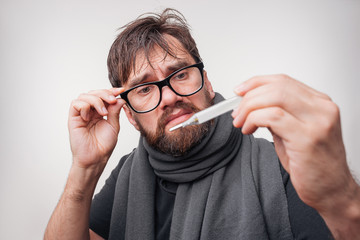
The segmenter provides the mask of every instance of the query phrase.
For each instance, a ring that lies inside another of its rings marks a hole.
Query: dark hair
[[[175,57],[164,35],[165,34],[169,35],[175,38],[181,43],[183,47],[192,57],[196,62],[200,62],[201,60],[196,44],[190,33],[190,28],[184,16],[178,11],[174,9],[166,8],[161,14],[151,13],[144,14],[138,17],[137,19],[122,27],[123,31],[119,34],[110,49],[107,62],[109,79],[113,87],[120,87],[127,82],[129,76],[132,70],[135,71],[136,54],[142,50],[150,66],[149,55],[154,46],[158,46],[166,52],[164,53]]]

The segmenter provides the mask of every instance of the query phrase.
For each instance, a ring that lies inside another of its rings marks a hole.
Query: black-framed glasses
[[[190,96],[196,93],[201,90],[204,84],[203,73],[204,64],[201,62],[177,70],[164,79],[160,81],[144,83],[131,88],[124,92],[120,94],[121,98],[124,99],[133,110],[138,113],[145,113],[149,112],[153,110],[160,104],[162,97],[162,87],[167,86],[176,94],[183,97]]]

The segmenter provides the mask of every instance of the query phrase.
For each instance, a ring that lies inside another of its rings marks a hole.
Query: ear
[[[125,104],[123,107],[123,108],[128,119],[131,124],[139,131],[139,127],[137,123],[134,118],[134,112]]]
[[[212,100],[215,96],[215,92],[213,90],[211,83],[208,79],[206,70],[203,70],[204,76],[204,80],[205,88],[209,93]]]

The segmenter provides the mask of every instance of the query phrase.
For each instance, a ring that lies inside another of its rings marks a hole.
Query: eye
[[[137,94],[142,95],[148,94],[153,90],[154,86],[152,85],[145,85],[147,86],[138,87],[136,91]]]
[[[145,87],[141,89],[140,92],[142,93],[146,93],[150,91],[150,88],[149,87]]]
[[[186,73],[188,72],[183,71],[181,72],[180,72],[173,77],[174,79],[178,80],[182,80],[186,78],[188,74]]]

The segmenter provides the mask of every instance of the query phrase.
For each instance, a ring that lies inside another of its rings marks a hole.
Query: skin
[[[98,180],[116,144],[118,134],[120,129],[119,122],[119,113],[125,102],[115,97],[125,89],[121,88],[119,89],[99,90],[80,95],[78,99],[74,100],[71,104],[69,115],[68,124],[73,161],[64,191],[45,231],[44,239],[103,239],[89,230],[89,214],[92,197]],[[103,119],[103,116],[107,116],[107,120]]]
[[[89,229],[89,213],[93,194],[98,180],[117,143],[118,135],[120,130],[119,119],[120,112],[123,107],[129,120],[138,131],[140,123],[146,131],[154,133],[157,122],[166,108],[174,108],[166,127],[167,134],[176,134],[176,132],[168,132],[169,128],[189,118],[193,113],[179,109],[173,107],[177,101],[190,102],[202,110],[207,105],[205,101],[205,90],[209,93],[211,98],[214,98],[215,94],[204,70],[204,88],[194,95],[187,97],[179,97],[167,87],[162,88],[162,100],[159,106],[154,111],[144,114],[137,114],[127,107],[124,100],[114,98],[130,86],[135,77],[140,77],[147,73],[148,77],[141,82],[159,81],[167,77],[171,72],[168,68],[180,61],[185,61],[190,65],[195,63],[191,56],[187,53],[175,39],[169,39],[176,48],[176,59],[168,55],[164,60],[164,53],[158,49],[154,49],[153,54],[150,58],[154,69],[144,63],[145,57],[139,54],[135,72],[129,78],[128,83],[122,88],[117,88],[97,90],[82,94],[71,103],[69,114],[68,124],[73,161],[64,191],[51,217],[45,232],[44,239],[102,239],[101,237]],[[107,116],[107,121],[102,117]]]
[[[150,60],[152,67],[148,64],[145,57],[141,55],[137,57],[136,70],[131,72],[128,82],[124,86],[125,90],[131,87],[136,79],[141,79],[146,75],[148,76],[141,83],[156,81],[164,79],[173,72],[168,69],[180,62],[186,62],[185,66],[194,64],[196,63],[188,53],[184,50],[179,42],[174,37],[167,36],[168,41],[172,43],[174,51],[177,57],[176,59],[168,55],[164,60],[164,52],[159,48],[155,48],[150,56]],[[124,108],[127,117],[132,125],[138,130],[140,130],[139,125],[140,123],[143,129],[151,134],[155,134],[155,127],[160,117],[166,108],[173,108],[175,103],[179,101],[190,102],[200,109],[206,108],[207,104],[205,96],[205,91],[209,91],[211,99],[215,98],[215,94],[212,88],[210,81],[208,80],[206,71],[204,71],[204,77],[205,85],[203,89],[197,93],[188,97],[182,97],[175,94],[170,88],[166,87],[162,88],[162,100],[159,106],[151,112],[141,114],[137,114],[126,106]],[[165,125],[166,134],[176,134],[176,132],[169,132],[170,128],[186,120],[192,116],[193,112],[186,111],[183,109],[177,109],[175,107],[171,116],[169,116],[169,122]]]
[[[276,150],[282,164],[289,174],[296,191],[304,202],[318,210],[336,239],[357,239],[360,235],[360,190],[351,175],[347,164],[344,145],[342,141],[339,110],[329,97],[285,75],[256,76],[236,88],[234,92],[244,98],[233,114],[235,127],[241,127],[244,134],[251,134],[259,127],[267,127],[273,134]],[[46,229],[44,239],[103,239],[89,229],[89,209],[96,184],[117,142],[120,129],[119,120],[120,111],[123,107],[129,120],[138,131],[140,123],[145,131],[154,132],[158,120],[166,108],[174,108],[171,117],[166,124],[166,134],[176,134],[176,131],[170,133],[168,129],[190,117],[192,113],[174,107],[177,101],[191,102],[201,109],[205,106],[205,90],[213,98],[215,94],[205,72],[205,87],[198,93],[189,97],[176,96],[167,86],[162,89],[163,98],[157,109],[145,114],[137,114],[127,107],[122,99],[114,98],[147,72],[147,76],[142,82],[162,80],[171,73],[168,68],[180,61],[187,61],[189,65],[195,63],[189,54],[185,52],[175,39],[169,39],[177,51],[177,59],[168,55],[165,59],[162,51],[155,48],[150,58],[153,68],[148,65],[141,54],[137,58],[136,68],[123,88],[98,90],[83,94],[71,103],[68,123],[73,161],[64,191]]]
[[[350,172],[346,159],[345,149],[342,138],[339,108],[328,96],[313,89],[285,75],[257,76],[238,86],[234,91],[244,98],[238,107],[232,114],[234,118],[233,123],[235,127],[242,127],[243,134],[251,134],[259,127],[267,127],[272,133],[276,150],[282,164],[291,177],[291,181],[299,196],[304,202],[317,210],[322,216],[336,239],[360,239],[360,190]]]

